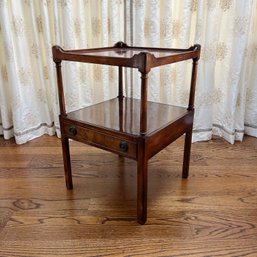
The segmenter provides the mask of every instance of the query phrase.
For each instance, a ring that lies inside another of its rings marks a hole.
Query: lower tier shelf
[[[112,131],[118,131],[127,134],[136,136],[140,135],[140,99],[136,99],[124,97],[121,101],[117,98],[116,98],[74,111],[67,114],[68,119],[83,123],[97,127],[106,129]],[[189,112],[186,108],[148,101],[147,112],[147,134],[151,134],[158,131],[179,119],[188,114]]]

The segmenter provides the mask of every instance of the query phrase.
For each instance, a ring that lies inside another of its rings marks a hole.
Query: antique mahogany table
[[[187,49],[152,48],[140,47],[131,47],[122,42],[118,42],[112,47],[75,50],[64,50],[58,46],[53,46],[52,50],[53,54],[53,59],[56,64],[58,90],[60,111],[60,123],[65,177],[67,189],[73,189],[69,145],[69,139],[80,141],[137,161],[137,221],[141,224],[145,224],[147,217],[147,178],[148,160],[179,137],[185,134],[184,158],[183,163],[182,178],[188,178],[192,132],[194,112],[194,100],[197,70],[197,64],[200,57],[200,45],[195,45]],[[117,98],[112,99],[87,107],[67,113],[65,107],[65,102],[62,78],[61,65],[61,61],[69,61],[118,66],[119,81]],[[147,93],[148,89],[147,82],[148,74],[152,68],[181,61],[187,60],[193,59],[191,83],[188,108],[181,107],[147,101]],[[141,99],[136,99],[124,97],[123,92],[123,88],[122,67],[136,68],[141,74]],[[99,113],[103,114],[106,119],[100,119]]]

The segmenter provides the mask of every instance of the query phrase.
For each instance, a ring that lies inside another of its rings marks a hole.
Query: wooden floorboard
[[[114,154],[72,141],[71,148],[74,189],[68,192],[65,187],[60,140],[55,137],[44,136],[23,145],[15,145],[14,140],[6,141],[0,138],[0,257],[24,256],[134,256],[138,257],[151,256],[181,256],[203,257],[212,256],[257,256],[257,138],[245,137],[244,141],[231,145],[221,139],[217,138],[209,142],[194,143],[192,147],[190,174],[187,180],[181,178],[183,149],[183,138],[178,140],[150,160],[149,165],[149,181],[148,222],[143,226],[136,223],[136,161],[122,159]]]

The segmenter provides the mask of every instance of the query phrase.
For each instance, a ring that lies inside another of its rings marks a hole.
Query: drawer
[[[81,126],[63,123],[62,122],[63,130],[64,134],[70,138],[85,143],[107,150],[111,151],[130,158],[135,159],[138,157],[136,155],[137,151],[137,145],[136,143],[125,140],[119,135],[115,136],[107,134],[104,134],[106,133],[95,130],[86,128]]]

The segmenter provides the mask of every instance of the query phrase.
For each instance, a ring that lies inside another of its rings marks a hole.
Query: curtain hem
[[[59,139],[61,135],[60,133],[60,129],[53,124],[55,123],[49,124],[51,125],[44,123],[41,124],[35,128],[30,129],[26,131],[20,132],[14,132],[14,130],[13,128],[6,130],[1,126],[0,127],[0,135],[3,135],[4,139],[7,140],[12,139],[10,138],[15,137],[15,142],[18,144],[23,144],[31,140],[39,137],[45,134],[48,134],[50,137],[56,134]]]
[[[246,126],[245,129],[245,134],[250,136],[257,137],[257,128]]]
[[[225,130],[221,127],[213,126],[213,128],[208,130],[202,130],[193,131],[192,142],[204,141],[208,141],[212,139],[213,136],[218,136],[225,139],[227,141],[232,144],[236,143],[234,142],[237,141],[242,141],[244,136],[244,134],[252,136],[257,137],[257,128],[255,128],[245,127],[245,130],[243,131],[236,131],[233,133],[231,133]]]

